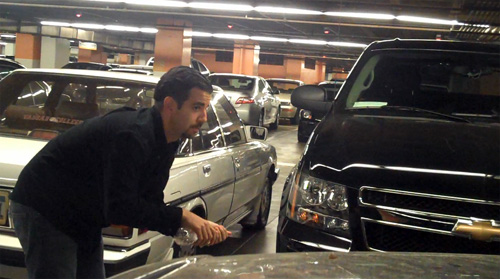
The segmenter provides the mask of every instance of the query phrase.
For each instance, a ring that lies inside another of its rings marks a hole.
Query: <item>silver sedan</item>
[[[225,94],[236,109],[240,117],[244,123],[259,126],[269,125],[270,129],[277,129],[279,125],[280,111],[280,99],[276,96],[265,79],[257,76],[230,74],[213,74],[208,77],[213,85],[217,85],[223,89]]]

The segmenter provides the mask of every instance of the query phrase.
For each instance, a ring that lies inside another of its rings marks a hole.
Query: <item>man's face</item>
[[[190,138],[194,136],[198,132],[200,128],[207,120],[207,114],[206,110],[210,103],[211,95],[205,91],[195,87],[196,88],[191,89],[189,97],[183,104],[181,108],[176,110],[174,117],[174,128],[176,132],[181,134],[181,137],[186,138]]]

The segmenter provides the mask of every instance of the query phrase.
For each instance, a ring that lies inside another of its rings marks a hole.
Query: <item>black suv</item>
[[[279,217],[277,245],[277,252],[326,250],[333,251],[395,251],[500,254],[500,45],[443,41],[393,40],[372,43],[361,55],[351,73],[332,104],[323,101],[327,92],[319,86],[304,86],[292,92],[292,102],[305,109],[322,104],[330,110],[313,132],[300,161],[287,178],[282,195]]]

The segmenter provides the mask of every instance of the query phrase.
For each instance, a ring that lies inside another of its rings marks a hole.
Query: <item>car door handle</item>
[[[203,167],[203,172],[207,178],[210,174],[211,170],[211,165],[209,164],[204,166]]]

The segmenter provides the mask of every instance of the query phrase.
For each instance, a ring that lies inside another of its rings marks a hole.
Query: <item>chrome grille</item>
[[[489,220],[500,220],[500,203],[454,197],[442,196],[409,192],[384,189],[380,189],[367,187],[363,187],[360,192],[360,200],[361,204],[368,205],[379,206],[423,212],[434,214],[444,215],[467,218],[471,217]]]

